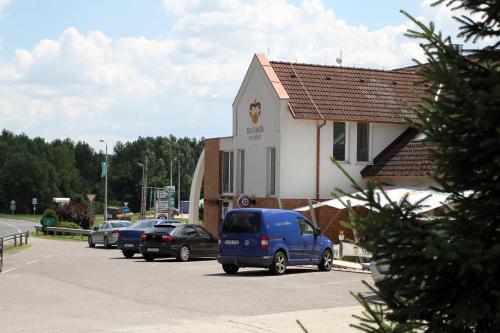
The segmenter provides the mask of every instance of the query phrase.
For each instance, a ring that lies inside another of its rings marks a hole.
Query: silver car
[[[96,244],[103,244],[105,248],[111,248],[112,245],[116,245],[118,238],[118,234],[121,229],[129,227],[132,223],[128,221],[118,220],[112,220],[110,221],[104,221],[99,227],[95,227],[93,232],[88,236],[88,241],[89,247],[95,247]]]

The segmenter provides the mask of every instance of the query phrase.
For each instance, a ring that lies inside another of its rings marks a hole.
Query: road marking
[[[2,272],[4,273],[4,274],[15,270],[17,268],[11,268],[9,269],[8,269]]]
[[[36,260],[32,260],[32,261],[26,263],[26,265],[29,265],[35,263],[39,261],[37,258]]]
[[[46,255],[45,258],[50,258],[52,256],[50,255]]]
[[[1,221],[3,222],[0,222],[1,223],[5,224],[6,225],[16,229],[18,232],[18,233],[22,233],[22,231],[17,227],[9,223],[5,222]]]

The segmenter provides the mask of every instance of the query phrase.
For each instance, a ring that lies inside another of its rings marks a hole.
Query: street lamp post
[[[180,196],[181,190],[180,185],[181,187],[180,180],[180,159],[177,159],[178,163],[178,205],[179,213],[181,210],[180,202],[181,198]]]
[[[108,186],[108,160],[107,143],[105,140],[101,139],[98,141],[105,144],[105,195],[104,214],[104,221],[107,221],[107,202],[108,196],[107,192]]]

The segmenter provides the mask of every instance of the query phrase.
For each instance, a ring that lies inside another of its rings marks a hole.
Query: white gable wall
[[[221,151],[234,151],[234,182],[233,187],[236,193],[238,181],[237,176],[237,150],[245,150],[245,170],[244,189],[245,194],[254,195],[258,197],[265,197],[267,189],[267,147],[274,147],[276,151],[276,191],[279,192],[279,163],[280,147],[279,124],[279,111],[280,101],[262,67],[256,57],[254,57],[237,97],[233,105],[233,137],[221,139]],[[250,106],[254,101],[261,102],[261,113],[257,123],[253,124],[250,114]],[[247,131],[257,131],[258,132],[250,133]],[[257,130],[262,127],[262,131]]]

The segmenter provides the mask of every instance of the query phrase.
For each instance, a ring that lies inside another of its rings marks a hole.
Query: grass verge
[[[16,247],[12,245],[12,246],[5,247],[4,251],[4,255],[7,255],[19,252],[23,250],[27,249],[31,247],[31,244],[27,243],[29,244],[24,244],[21,246],[16,246]]]
[[[44,239],[52,240],[73,241],[78,241],[87,242],[87,236],[83,234],[83,238],[79,238],[82,236],[78,235],[72,235],[74,236],[68,235],[50,235],[44,234],[40,232],[37,235],[36,232],[31,232],[29,237],[34,237]]]

